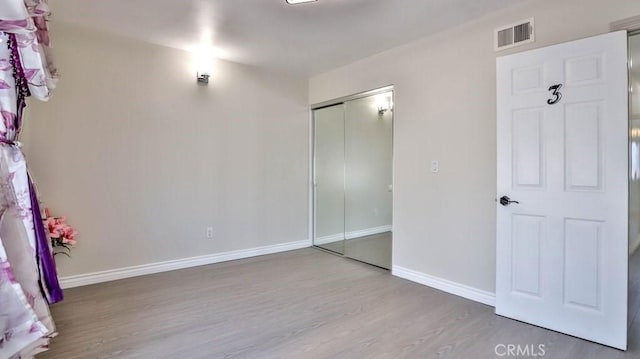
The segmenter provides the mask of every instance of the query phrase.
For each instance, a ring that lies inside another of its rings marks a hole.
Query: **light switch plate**
[[[439,171],[439,161],[437,160],[432,160],[431,163],[431,172],[434,173],[438,173]]]

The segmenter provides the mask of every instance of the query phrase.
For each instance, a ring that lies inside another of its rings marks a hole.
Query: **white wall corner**
[[[420,272],[394,265],[392,268],[392,275],[436,289],[487,305],[495,307],[495,293],[489,292],[448,280],[430,275]]]
[[[305,240],[285,243],[273,245],[226,252],[194,257],[180,259],[134,266],[70,276],[60,277],[60,284],[63,289],[78,287],[133,277],[175,270],[205,265],[252,257],[289,251],[310,247],[312,243],[307,239]]]

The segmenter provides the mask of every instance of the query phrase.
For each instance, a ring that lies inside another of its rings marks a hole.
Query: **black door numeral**
[[[549,87],[549,91],[552,91],[552,95],[556,97],[553,99],[548,99],[547,102],[550,105],[556,104],[560,101],[562,97],[562,93],[560,92],[559,91],[562,86],[562,84],[557,84]]]

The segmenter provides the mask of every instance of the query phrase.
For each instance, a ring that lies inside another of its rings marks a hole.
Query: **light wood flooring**
[[[295,251],[123,280],[67,290],[65,301],[51,308],[61,335],[53,340],[50,351],[39,355],[36,359],[149,358],[297,358],[441,358],[470,359],[497,358],[493,348],[498,344],[545,345],[546,358],[614,359],[640,357],[638,323],[633,324],[630,352],[624,352],[494,315],[493,308],[392,276],[388,271],[326,253],[317,249],[309,248]]]

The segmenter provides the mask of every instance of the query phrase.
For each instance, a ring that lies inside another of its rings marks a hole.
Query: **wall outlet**
[[[209,239],[213,239],[213,235],[214,235],[213,231],[213,227],[207,227],[206,230],[206,238]]]

